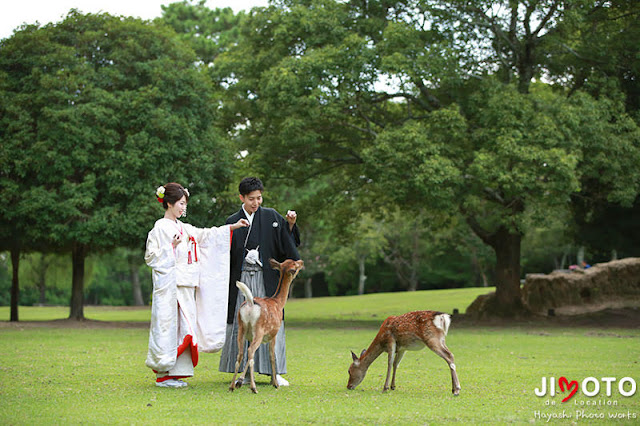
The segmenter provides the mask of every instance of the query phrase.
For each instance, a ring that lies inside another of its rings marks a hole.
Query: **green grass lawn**
[[[630,397],[621,396],[615,382],[611,398],[602,393],[591,399],[579,391],[568,403],[560,402],[565,394],[541,397],[534,395],[543,377],[562,377],[581,382],[588,377],[632,377],[640,385],[640,329],[546,328],[542,325],[495,327],[466,326],[457,328],[454,320],[446,343],[455,355],[462,388],[460,397],[452,397],[450,376],[445,362],[430,351],[408,352],[399,368],[396,391],[381,393],[387,363],[384,355],[372,365],[364,382],[354,392],[346,389],[351,350],[358,352],[369,344],[384,317],[416,309],[463,310],[482,289],[462,289],[291,301],[287,306],[287,346],[290,387],[275,389],[268,385],[268,377],[258,376],[259,394],[253,395],[246,386],[230,394],[227,389],[232,375],[216,371],[220,354],[203,354],[187,389],[165,389],[154,387],[152,372],[144,366],[148,335],[148,309],[85,308],[86,317],[106,321],[137,321],[139,326],[69,327],[64,324],[0,324],[0,424],[157,424],[167,422],[182,424],[261,423],[274,424],[326,423],[335,424],[438,424],[456,422],[471,424],[545,423],[549,415],[571,415],[567,420],[552,419],[550,423],[610,423],[609,415],[625,415],[616,424],[640,424],[640,391]],[[67,308],[20,308],[21,320],[28,321],[66,318]],[[578,413],[588,416],[606,416],[602,419],[575,418]],[[8,318],[8,308],[0,308],[0,314]],[[618,405],[580,405],[590,402]]]

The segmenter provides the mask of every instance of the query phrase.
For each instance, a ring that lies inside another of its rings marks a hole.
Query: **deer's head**
[[[301,259],[296,261],[291,259],[287,259],[281,263],[278,262],[274,259],[270,259],[270,264],[273,269],[280,271],[281,276],[286,276],[283,274],[288,274],[292,277],[290,279],[292,280],[296,277],[300,270],[304,269],[304,263]]]
[[[349,376],[347,387],[350,391],[354,389],[362,382],[366,375],[367,369],[364,365],[362,365],[360,360],[364,354],[366,350],[363,350],[359,359],[356,354],[352,352],[351,353],[353,361],[348,370]]]

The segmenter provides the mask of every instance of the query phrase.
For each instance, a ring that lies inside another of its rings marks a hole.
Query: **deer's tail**
[[[435,327],[443,331],[446,337],[451,322],[451,318],[449,314],[443,313],[442,313],[435,315],[433,318],[433,323]]]
[[[243,283],[239,281],[236,281],[236,285],[238,288],[243,294],[245,298],[247,303],[249,306],[253,306],[254,304],[253,296],[249,288]]]

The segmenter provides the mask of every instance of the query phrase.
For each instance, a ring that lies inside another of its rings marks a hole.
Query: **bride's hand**
[[[239,221],[234,224],[231,225],[231,230],[233,230],[237,229],[241,227],[247,227],[250,225],[248,220],[244,219],[240,219]]]

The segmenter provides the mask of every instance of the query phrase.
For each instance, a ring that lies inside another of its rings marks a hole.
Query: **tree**
[[[496,252],[496,298],[489,310],[502,315],[516,315],[524,310],[520,300],[520,246],[528,221],[564,206],[579,189],[586,169],[592,169],[588,154],[594,143],[608,154],[598,166],[614,171],[617,161],[628,162],[620,153],[635,153],[633,122],[619,108],[619,99],[594,98],[558,87],[556,91],[533,81],[550,68],[549,53],[558,45],[558,24],[590,13],[589,2],[476,1],[338,2],[327,0],[283,0],[248,17],[237,46],[217,57],[215,71],[229,87],[230,128],[240,125],[247,129],[237,139],[250,158],[281,176],[296,176],[300,183],[319,175],[330,176],[333,192],[347,192],[357,205],[375,207],[380,197],[402,206],[418,197],[432,210],[459,211],[476,234]],[[637,190],[634,176],[621,176],[616,185],[624,185],[630,194]],[[613,131],[617,142],[609,147],[601,143]]]
[[[8,101],[3,113],[2,143],[8,153],[21,153],[3,162],[2,178],[22,190],[17,206],[25,214],[23,220],[35,223],[36,241],[53,245],[72,254],[73,272],[70,318],[83,319],[84,262],[87,254],[120,246],[141,249],[148,229],[161,212],[157,202],[152,203],[155,187],[168,181],[179,181],[193,190],[190,204],[195,212],[189,220],[197,224],[210,221],[215,208],[214,194],[226,185],[232,159],[226,140],[211,124],[215,115],[210,83],[195,65],[196,57],[191,49],[176,40],[174,32],[165,26],[149,24],[137,19],[71,12],[62,22],[41,27],[29,27],[2,41],[0,47],[0,71],[8,76],[5,91]]]
[[[613,224],[627,221],[630,225],[623,233],[635,232],[631,204],[638,194],[638,177],[633,166],[638,161],[639,139],[628,116],[638,117],[640,87],[637,78],[640,67],[638,42],[640,6],[637,2],[622,0],[610,1],[555,1],[545,2],[508,2],[469,2],[466,7],[459,8],[458,20],[470,26],[474,34],[481,34],[483,26],[499,48],[489,50],[499,56],[486,62],[493,64],[501,63],[502,70],[510,68],[517,79],[520,93],[527,93],[533,77],[541,76],[567,89],[567,96],[572,96],[581,90],[589,93],[604,104],[597,109],[583,111],[592,118],[583,122],[588,127],[598,127],[590,131],[583,129],[583,153],[580,163],[580,191],[573,194],[571,205],[574,217],[578,224],[574,238],[580,243],[589,245],[594,251],[613,250],[616,243],[622,250],[624,244],[612,229]],[[501,72],[505,82],[511,74]],[[601,124],[607,128],[607,132],[599,132]],[[501,3],[504,7],[489,7]],[[630,175],[621,171],[629,169]]]

